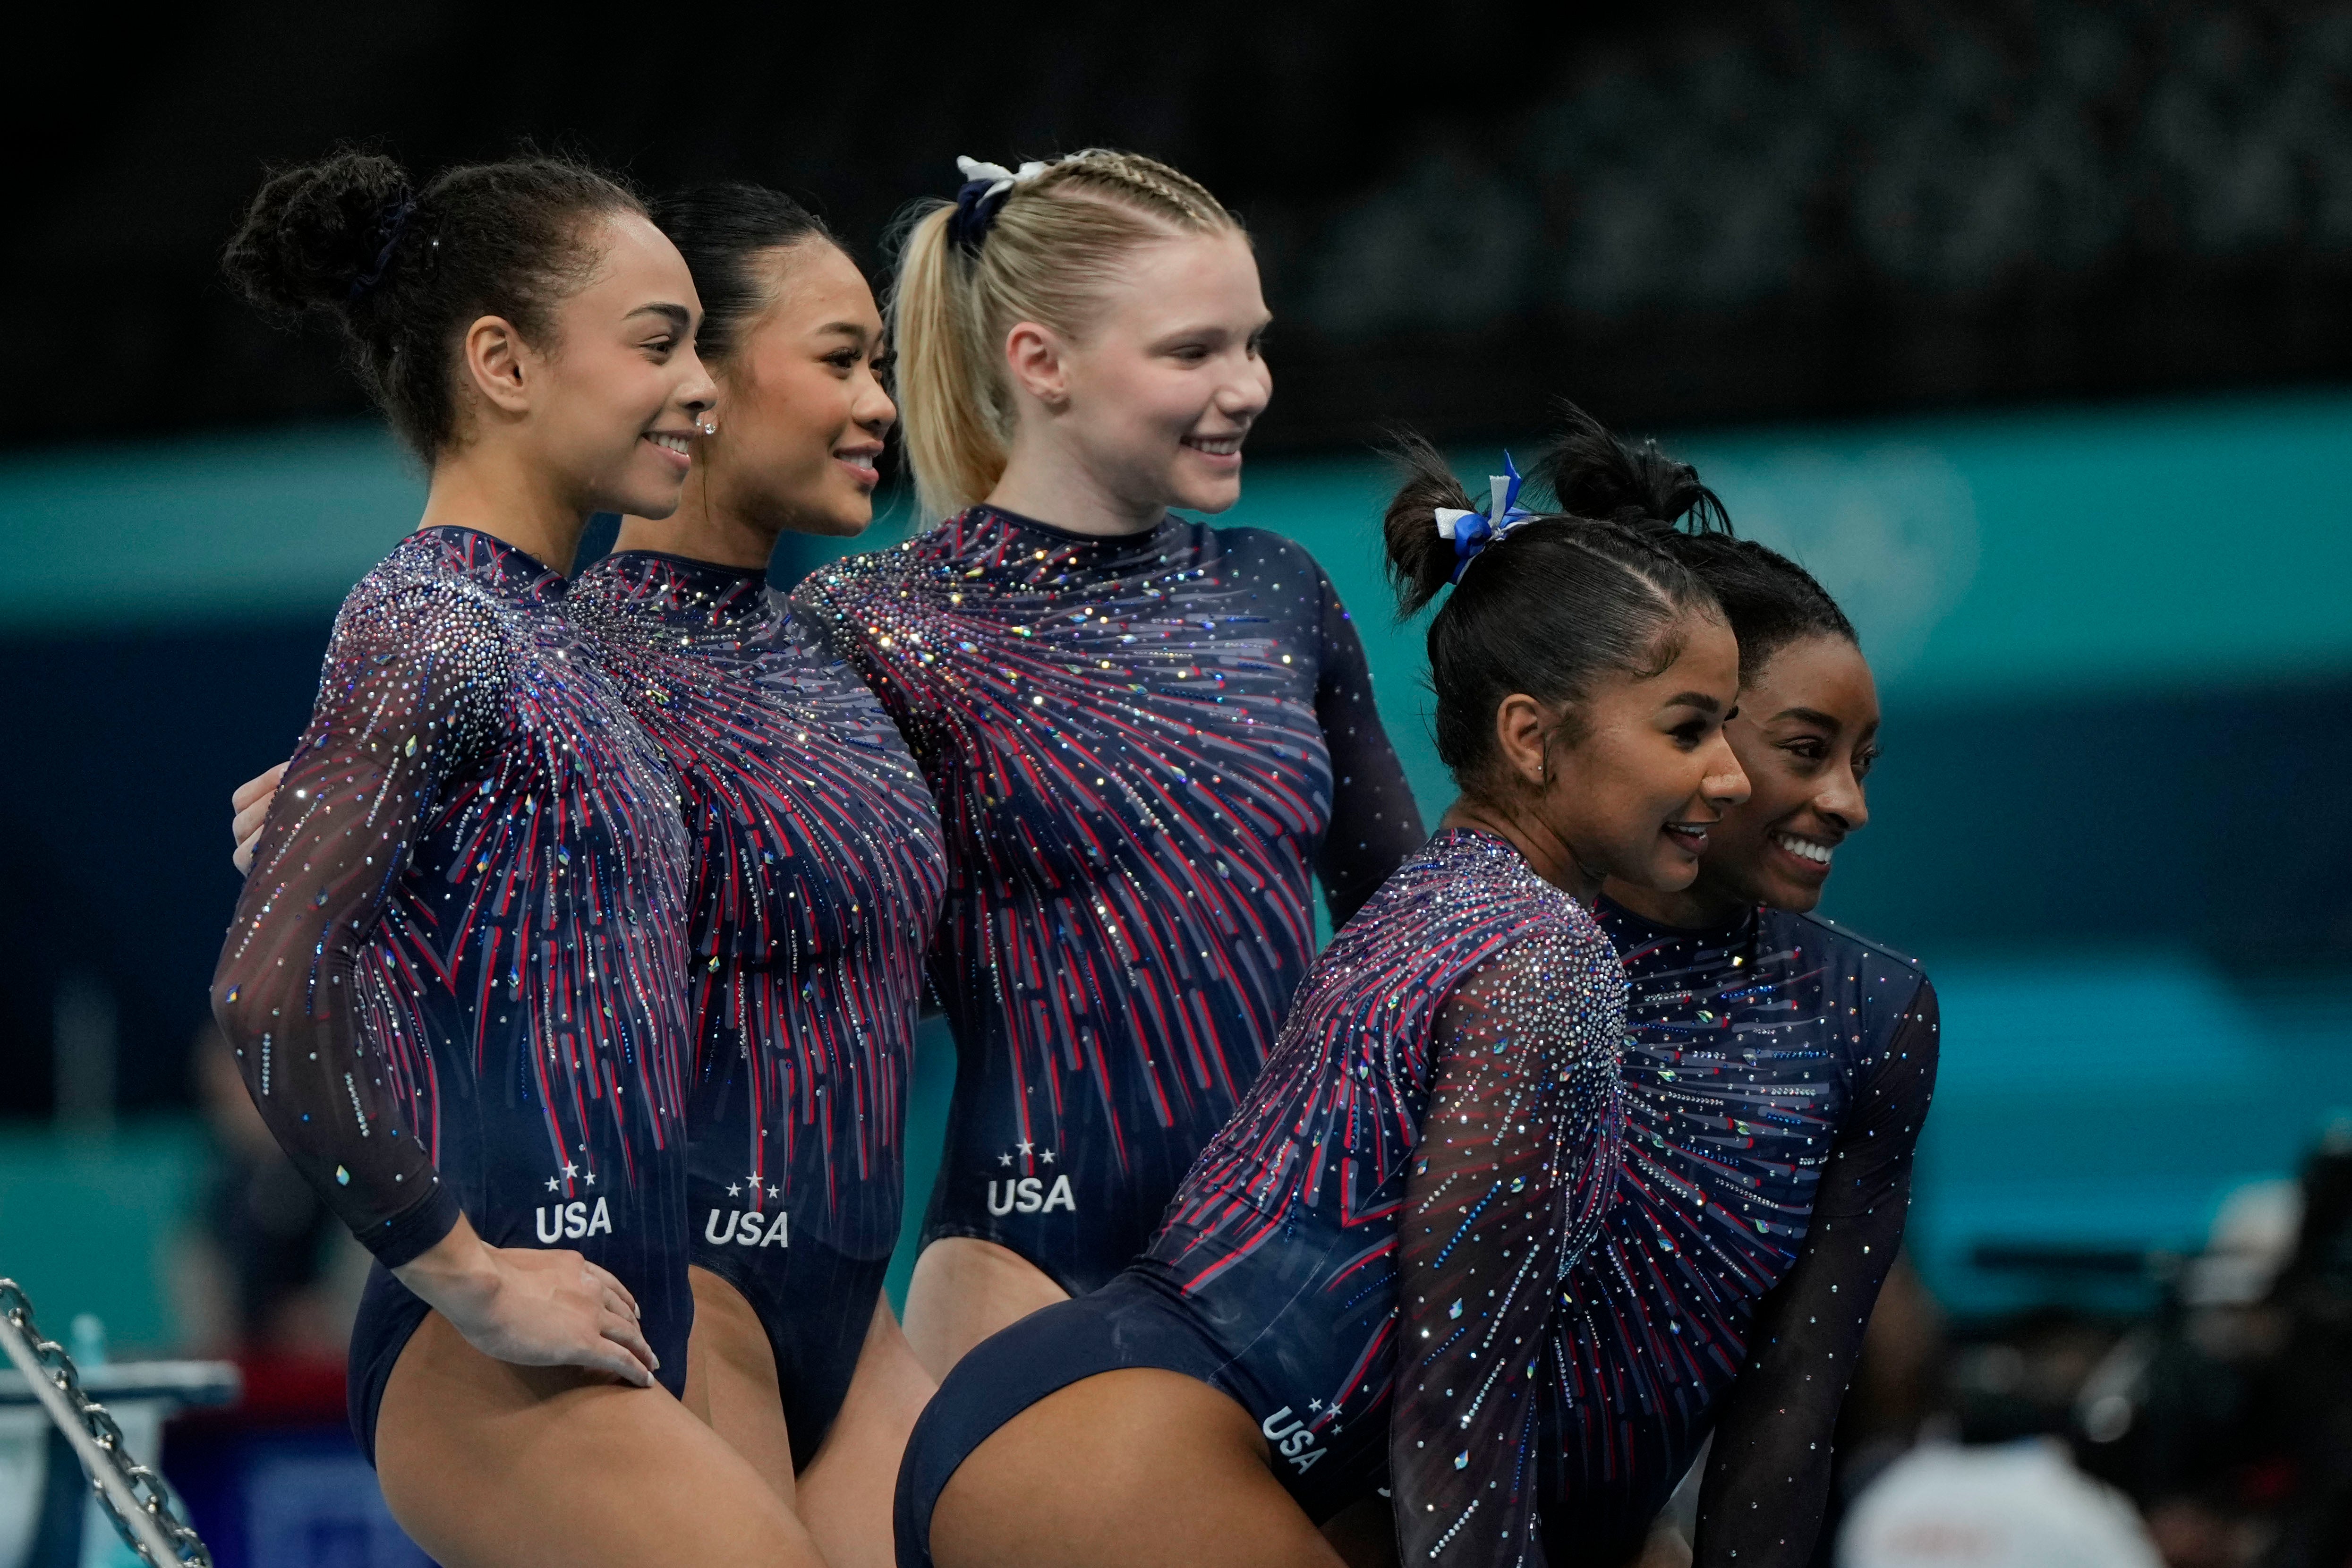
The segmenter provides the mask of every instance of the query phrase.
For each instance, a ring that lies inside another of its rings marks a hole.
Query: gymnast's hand
[[[232,863],[240,874],[250,873],[255,847],[287,765],[283,762],[241,784],[232,795],[234,854]]]
[[[638,1307],[625,1287],[611,1273],[571,1250],[494,1247],[483,1241],[461,1215],[457,1226],[434,1247],[393,1271],[401,1282],[449,1321],[471,1345],[494,1359],[524,1365],[576,1365],[604,1372],[638,1386],[651,1387],[660,1362],[640,1331]]]

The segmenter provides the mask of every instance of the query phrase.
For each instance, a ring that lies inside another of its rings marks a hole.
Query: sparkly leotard
[[[614,1272],[635,1295],[665,1384],[681,1386],[692,1308],[686,1273],[686,841],[674,780],[564,613],[565,580],[520,552],[469,529],[436,528],[413,534],[352,591],[335,623],[314,712],[278,792],[215,979],[215,1007],[257,1106],[288,1154],[376,1258],[354,1331],[351,1368],[354,1423],[369,1453],[383,1381],[426,1308],[387,1272],[441,1241],[463,1213],[493,1247],[571,1247]]]
[[[1909,963],[1810,918],[1765,911],[1722,933],[1659,932],[1611,908],[1607,921],[1633,947],[1632,988],[1598,926],[1496,838],[1457,829],[1407,864],[1319,961],[1265,1077],[1191,1173],[1149,1256],[1102,1292],[1029,1318],[966,1358],[927,1409],[901,1477],[901,1563],[927,1564],[929,1507],[964,1457],[1025,1406],[1082,1377],[1129,1365],[1180,1371],[1224,1390],[1259,1421],[1276,1473],[1317,1520],[1388,1487],[1405,1563],[1619,1563],[1627,1559],[1711,1426],[1719,1434],[1703,1498],[1698,1561],[1711,1564],[1807,1562],[1826,1485],[1830,1433],[1872,1301],[1902,1232],[1910,1161],[1937,1058],[1934,995]]]
[[[688,1202],[693,1261],[734,1283],[758,1312],[774,1354],[796,1466],[814,1456],[845,1396],[898,1235],[903,1199],[902,1125],[926,952],[946,876],[936,811],[924,778],[871,691],[766,586],[764,574],[641,551],[609,555],[579,574],[571,611],[647,731],[667,752],[684,792],[692,851],[690,997],[698,1028]]]
[[[1019,1252],[1074,1295],[1102,1285],[1141,1248],[1184,1171],[1257,1072],[1315,948],[1309,872],[1321,876],[1334,923],[1343,922],[1421,838],[1419,818],[1374,709],[1360,641],[1327,578],[1305,551],[1267,532],[1169,519],[1150,533],[1116,539],[1079,535],[978,507],[898,549],[855,558],[814,574],[795,595],[857,666],[902,728],[939,798],[950,865],[947,910],[930,968],[960,1050],[949,1138],[924,1236],[976,1236]]]

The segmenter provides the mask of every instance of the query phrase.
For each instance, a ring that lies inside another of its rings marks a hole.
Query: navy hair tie
[[[384,237],[371,268],[353,279],[347,299],[354,303],[379,285],[389,268],[394,252],[416,207],[415,195],[404,194],[399,200],[386,206],[379,216],[375,231]]]
[[[1012,190],[1042,174],[1050,165],[1035,161],[1024,163],[1017,171],[961,156],[956,161],[966,180],[959,188],[954,209],[947,222],[947,237],[966,257],[978,254]]]

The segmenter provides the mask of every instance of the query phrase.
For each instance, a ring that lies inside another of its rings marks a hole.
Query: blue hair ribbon
[[[965,179],[957,195],[955,207],[947,223],[948,237],[964,255],[976,255],[992,227],[1003,205],[1016,185],[1026,183],[1045,171],[1047,163],[1029,161],[1015,170],[959,155],[956,161]]]
[[[1457,562],[1450,581],[1458,584],[1468,565],[1478,554],[1518,527],[1543,515],[1519,507],[1518,497],[1523,479],[1507,450],[1504,455],[1505,474],[1491,476],[1489,510],[1485,516],[1475,510],[1448,508],[1434,509],[1438,535],[1453,542]]]

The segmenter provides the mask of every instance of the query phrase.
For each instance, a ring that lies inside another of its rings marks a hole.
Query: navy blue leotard
[[[610,1269],[635,1296],[665,1384],[681,1387],[693,1305],[686,1274],[686,840],[674,780],[565,614],[565,580],[520,551],[468,529],[437,528],[413,534],[352,590],[336,621],[313,713],[275,798],[215,978],[215,1005],[257,1108],[295,1163],[376,1258],[353,1333],[351,1370],[353,1423],[369,1455],[383,1383],[426,1307],[387,1272],[440,1242],[463,1213],[493,1247],[566,1246]]]
[[[900,724],[939,798],[950,866],[947,910],[930,970],[960,1052],[949,1137],[923,1236],[980,1237],[1019,1253],[1075,1295],[1101,1286],[1141,1249],[1186,1168],[1257,1073],[1315,949],[1309,874],[1320,876],[1334,923],[1343,922],[1422,837],[1417,814],[1374,708],[1360,640],[1328,579],[1304,550],[1273,534],[1170,518],[1148,534],[1086,537],[982,506],[951,519],[902,548],[853,558],[811,575],[795,600],[822,621]]]
[[[963,1457],[1029,1404],[1092,1373],[1144,1364],[1189,1373],[1229,1393],[1261,1423],[1276,1473],[1318,1520],[1389,1487],[1404,1563],[1620,1563],[1630,1554],[1711,1427],[1718,1437],[1701,1500],[1700,1563],[1806,1563],[1827,1483],[1829,1436],[1869,1309],[1902,1233],[1911,1155],[1937,1059],[1934,996],[1914,965],[1811,918],[1762,910],[1717,933],[1664,932],[1609,907],[1602,921],[1629,947],[1631,986],[1602,929],[1497,838],[1455,829],[1406,865],[1320,959],[1264,1079],[1191,1173],[1148,1258],[1097,1295],[1034,1315],[978,1349],[952,1373],[919,1426],[900,1482],[901,1563],[926,1565],[930,1507]]]
[[[796,1467],[812,1458],[839,1409],[879,1297],[903,1212],[903,1121],[927,947],[938,917],[946,864],[928,784],[873,694],[766,585],[765,574],[648,552],[622,552],[583,571],[571,595],[572,616],[679,776],[692,845],[690,997],[697,1027],[688,1204],[693,1262],[729,1279],[755,1308],[774,1353]]]

